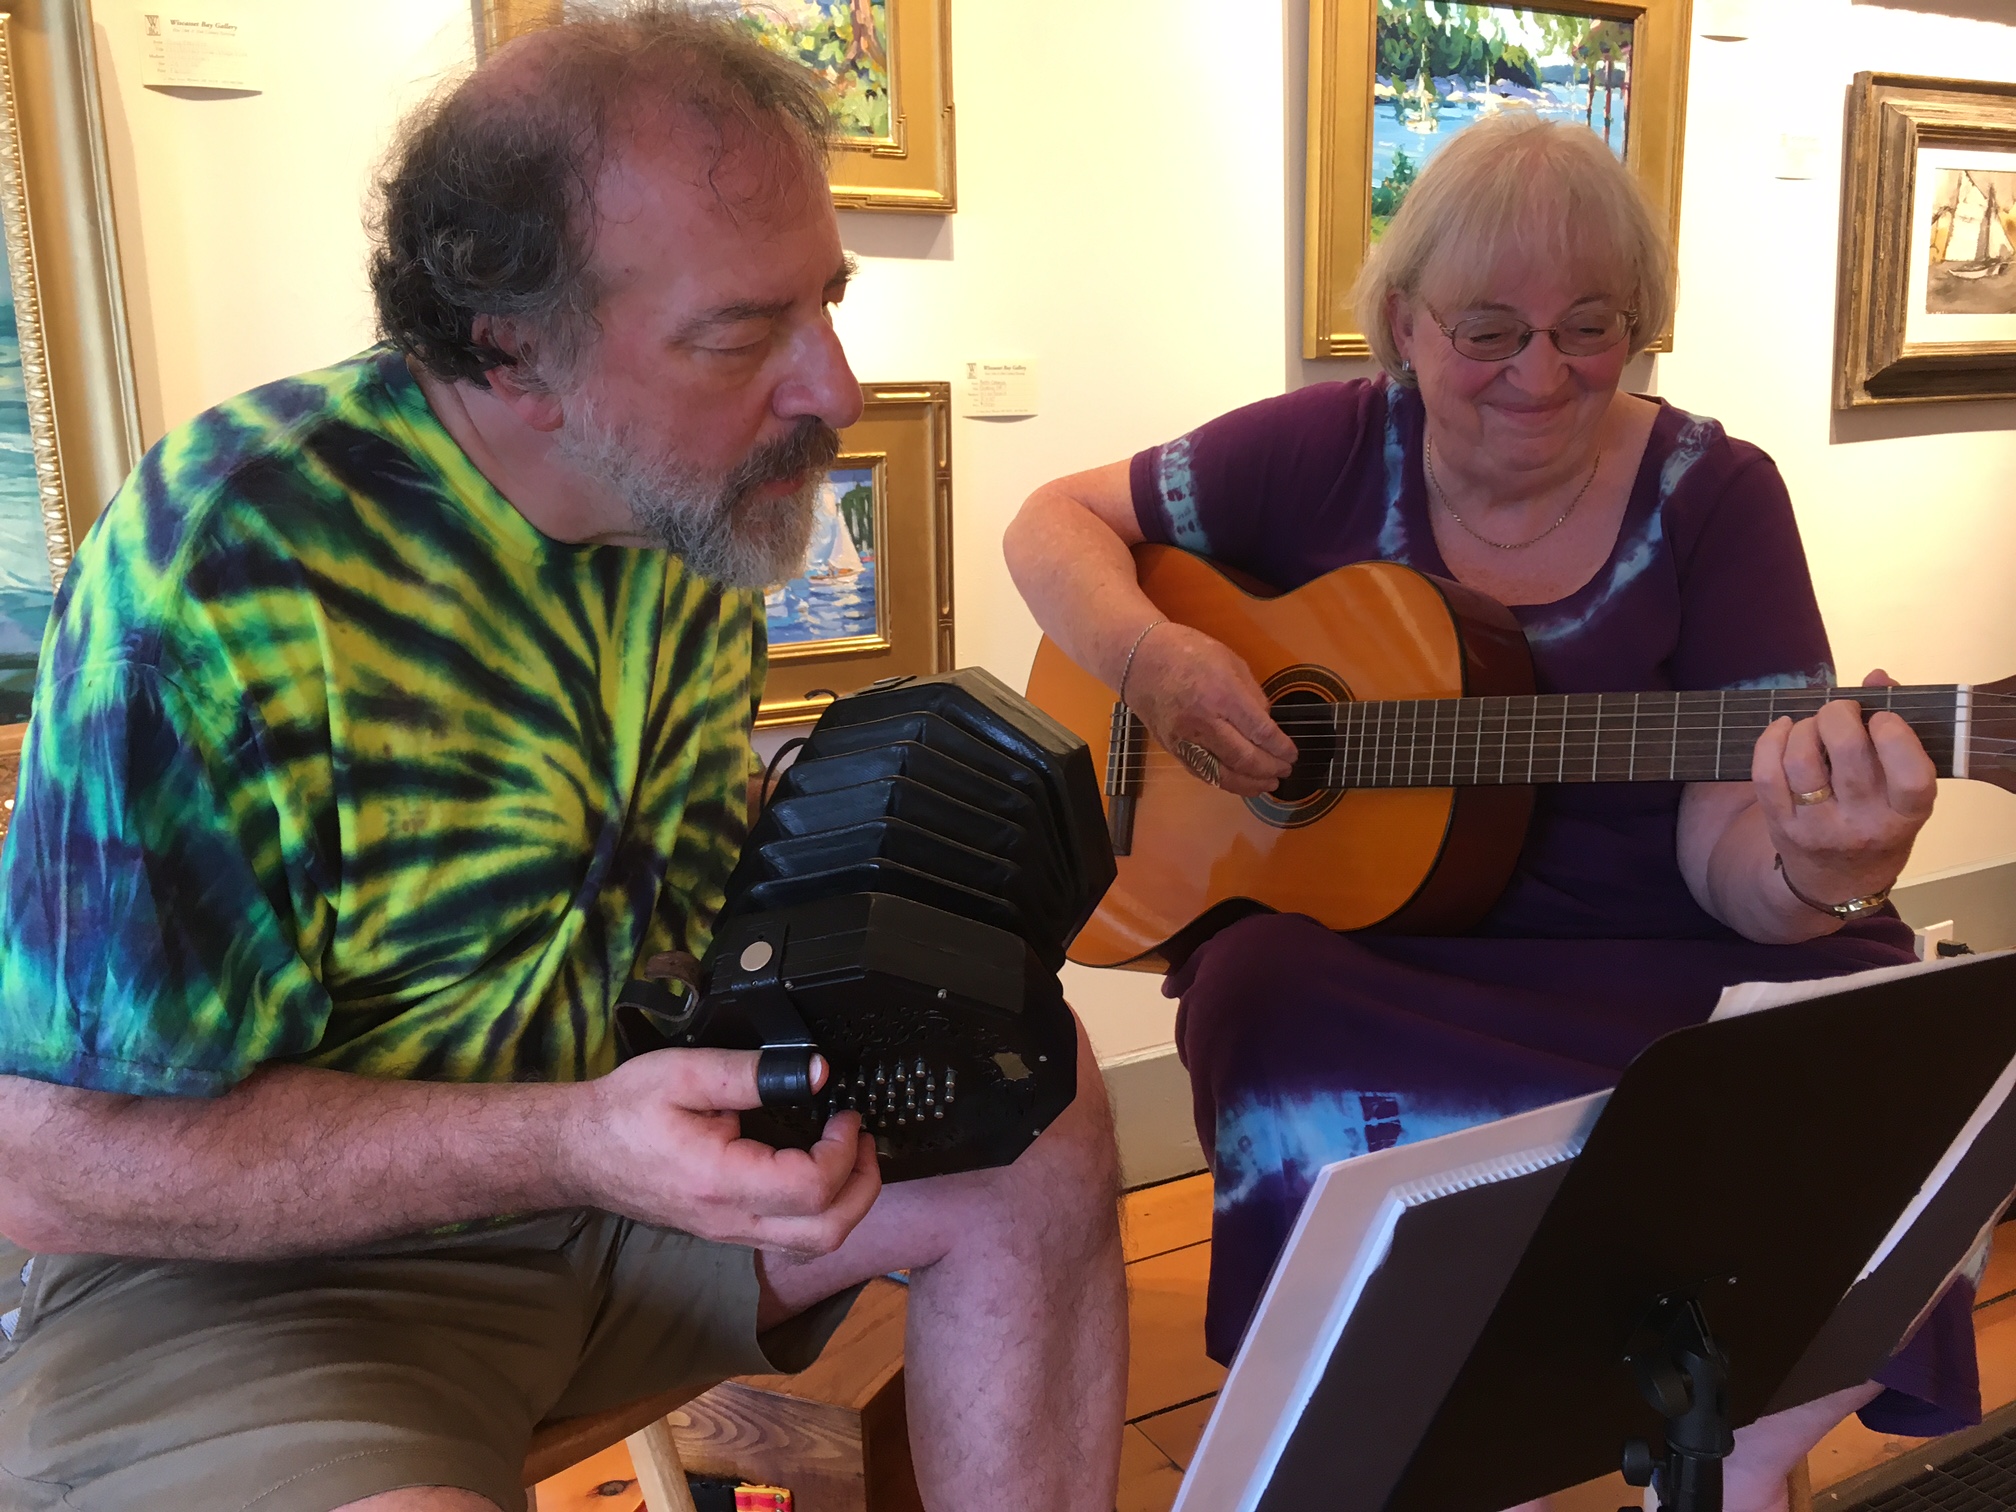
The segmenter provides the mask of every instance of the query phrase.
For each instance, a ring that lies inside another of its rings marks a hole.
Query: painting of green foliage
[[[769,46],[809,67],[825,84],[842,139],[881,140],[891,136],[891,76],[887,11],[889,0],[743,0],[743,23]]]
[[[1507,109],[1529,109],[1549,118],[1577,121],[1600,134],[1621,159],[1628,138],[1633,27],[1626,21],[1506,5],[1464,4],[1449,0],[1378,0],[1371,181],[1372,236],[1376,240],[1399,208],[1418,173],[1439,149],[1474,122]]]

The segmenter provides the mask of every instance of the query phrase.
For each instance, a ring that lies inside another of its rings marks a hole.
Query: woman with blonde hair
[[[1831,657],[1785,487],[1770,458],[1711,421],[1619,387],[1625,365],[1667,326],[1675,293],[1670,244],[1631,175],[1589,130],[1510,110],[1467,129],[1425,169],[1366,265],[1358,307],[1384,376],[1310,387],[1240,409],[1130,459],[1050,483],[1030,497],[1005,540],[1011,571],[1044,629],[1082,666],[1117,688],[1163,747],[1201,746],[1228,791],[1256,795],[1287,775],[1294,752],[1248,668],[1218,641],[1162,617],[1136,585],[1128,547],[1149,540],[1206,554],[1285,591],[1346,563],[1387,558],[1479,589],[1509,606],[1526,633],[1543,693],[1831,685]],[[1912,959],[1910,933],[1885,902],[1935,797],[1934,767],[1904,721],[1839,699],[1805,721],[1779,720],[1756,744],[1752,783],[1543,787],[1515,879],[1482,924],[1460,938],[1335,934],[1302,915],[1258,915],[1217,933],[1167,979],[1216,1193],[1206,1344],[1229,1361],[1314,1174],[1326,1163],[1599,1089],[1658,1034],[1705,1019],[1727,983],[1823,977]],[[1979,1419],[1967,1290],[1956,1286],[1876,1382],[1746,1428],[1729,1467],[1729,1512],[1782,1507],[1786,1471],[1851,1409],[1884,1431],[1930,1435]]]

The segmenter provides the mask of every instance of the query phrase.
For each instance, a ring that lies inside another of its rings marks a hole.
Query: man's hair
[[[714,163],[748,143],[782,151],[822,177],[833,124],[811,72],[772,51],[721,7],[687,0],[640,0],[521,39],[408,119],[377,183],[370,276],[381,334],[440,378],[484,384],[486,371],[520,361],[474,334],[479,316],[510,320],[530,354],[524,377],[537,385],[566,372],[595,338],[598,294],[591,268],[595,223],[592,189],[602,169],[640,129],[709,143]]]

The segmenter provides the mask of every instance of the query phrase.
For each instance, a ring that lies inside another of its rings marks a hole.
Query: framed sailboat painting
[[[1842,408],[2016,396],[2016,83],[1959,81],[1864,73],[1857,76],[1851,96],[1838,307],[1836,405]]]
[[[758,726],[792,723],[815,717],[830,697],[884,677],[938,671],[953,667],[949,384],[865,384],[863,418],[842,433],[842,451],[817,490],[813,533],[801,569],[764,594],[770,668]]]

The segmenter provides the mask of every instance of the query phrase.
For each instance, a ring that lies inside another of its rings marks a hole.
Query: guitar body
[[[1166,970],[1223,924],[1260,910],[1306,913],[1334,929],[1453,933],[1474,924],[1502,892],[1519,854],[1532,804],[1531,787],[1391,788],[1287,793],[1288,800],[1243,799],[1204,784],[1157,748],[1139,767],[1135,817],[1127,853],[1118,856],[1118,878],[1068,951],[1079,964]],[[1221,640],[1246,662],[1273,702],[1342,702],[1531,693],[1533,671],[1523,635],[1508,610],[1472,590],[1384,561],[1347,565],[1282,596],[1249,591],[1216,565],[1173,548],[1145,545],[1134,549],[1141,587],[1163,615]],[[1098,772],[1107,773],[1116,696],[1044,638],[1032,669],[1028,698],[1089,743]]]

